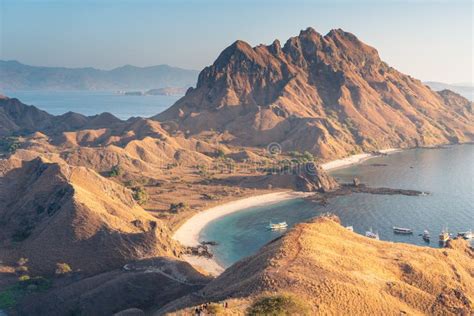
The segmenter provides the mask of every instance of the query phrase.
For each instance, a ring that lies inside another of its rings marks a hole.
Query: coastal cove
[[[185,258],[192,263],[216,274],[240,259],[256,252],[261,246],[284,233],[265,230],[269,222],[287,221],[289,227],[316,216],[329,212],[339,216],[343,225],[350,225],[354,227],[354,231],[361,234],[370,229],[378,232],[382,240],[409,243],[421,246],[439,247],[437,236],[445,226],[453,234],[470,229],[474,226],[474,200],[472,196],[474,170],[471,162],[474,157],[474,146],[467,144],[431,149],[413,149],[402,151],[390,151],[390,155],[378,157],[359,155],[341,162],[331,162],[330,168],[324,167],[340,182],[349,182],[356,176],[361,182],[374,187],[384,187],[419,190],[430,193],[426,196],[375,195],[362,193],[353,194],[330,199],[328,205],[323,206],[302,197],[288,198],[279,201],[278,198],[264,206],[257,204],[230,211],[208,219],[205,225],[201,222],[198,236],[194,230],[194,241],[216,241],[219,245],[211,247],[215,260],[192,257]],[[393,234],[392,225],[412,228],[415,234],[407,236]],[[434,238],[430,243],[425,243],[419,235],[424,229],[428,229]],[[227,204],[219,206],[228,210]],[[175,233],[175,239],[182,240]]]

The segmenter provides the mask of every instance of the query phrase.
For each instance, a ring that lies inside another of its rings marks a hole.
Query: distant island
[[[184,95],[186,92],[190,87],[186,87],[171,87],[157,88],[144,91],[118,91],[118,93],[127,96],[135,96],[156,95],[167,96],[180,95]]]
[[[129,90],[154,89],[164,87],[179,87],[194,86],[197,80],[198,71],[179,68],[166,65],[159,65],[147,67],[139,67],[127,65],[109,70],[102,70],[89,67],[83,68],[45,67],[25,65],[17,61],[0,61],[0,91],[9,90]]]
[[[447,89],[457,93],[468,99],[473,102],[474,98],[474,86],[471,85],[467,83],[457,84],[448,84],[440,82],[429,81],[427,82],[423,82],[432,89],[436,91],[446,90]]]

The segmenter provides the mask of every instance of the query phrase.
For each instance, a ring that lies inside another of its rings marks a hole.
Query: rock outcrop
[[[452,142],[465,142],[474,140],[474,128],[472,124],[472,105],[468,100],[452,92],[435,92],[418,80],[397,71],[381,60],[376,49],[365,44],[352,34],[341,30],[333,30],[324,36],[309,28],[289,39],[282,48],[278,40],[268,46],[260,45],[254,48],[242,41],[237,41],[222,52],[213,64],[201,72],[195,89],[191,89],[168,110],[155,117],[159,120],[176,123],[180,129],[192,135],[198,135],[204,131],[226,134],[228,143],[246,146],[265,146],[272,142],[279,142],[285,150],[307,150],[324,158],[344,156],[356,150],[370,151],[382,148],[429,145]]]
[[[308,162],[298,166],[295,182],[295,188],[297,191],[310,192],[325,192],[332,191],[338,188],[339,186],[335,179],[327,174],[321,167],[312,162]]]

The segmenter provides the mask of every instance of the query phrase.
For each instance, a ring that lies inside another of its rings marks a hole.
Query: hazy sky
[[[214,61],[220,51],[237,39],[245,40],[253,45],[262,43],[269,44],[277,37],[283,44],[290,36],[297,35],[301,29],[311,26],[324,35],[332,28],[340,28],[353,33],[365,42],[377,48],[382,58],[392,66],[419,79],[453,83],[473,81],[473,4],[471,0],[429,1],[424,0],[318,1],[265,0],[243,1],[216,0],[186,1],[104,0],[100,1],[78,0],[0,0],[0,59],[8,60],[12,59],[34,65],[78,67],[89,66],[106,69],[126,64],[142,66],[161,64],[168,64],[185,68],[200,69]]]

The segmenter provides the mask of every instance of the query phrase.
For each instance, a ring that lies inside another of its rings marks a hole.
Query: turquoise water
[[[127,119],[134,116],[149,117],[157,114],[165,110],[177,101],[182,96],[156,96],[152,95],[142,96],[127,96],[118,94],[114,91],[7,91],[1,92],[11,98],[17,98],[22,102],[29,105],[33,105],[54,115],[60,115],[70,111],[89,116],[106,112],[111,113],[121,119]]]
[[[414,189],[431,193],[428,196],[415,196],[356,194],[331,199],[326,207],[302,199],[298,199],[263,207],[251,208],[216,220],[208,224],[200,235],[201,240],[212,240],[220,243],[213,250],[217,260],[226,267],[244,257],[252,254],[269,241],[279,236],[282,232],[274,232],[264,229],[269,222],[287,221],[290,226],[326,212],[337,214],[344,225],[352,225],[355,231],[362,234],[371,228],[379,233],[381,240],[410,243],[422,246],[440,247],[436,238],[443,227],[447,227],[452,234],[474,228],[474,145],[459,145],[441,149],[414,149],[392,154],[386,157],[374,158],[359,165],[335,171],[330,173],[341,181],[351,181],[354,177],[371,186],[382,186],[394,188]],[[409,227],[415,231],[413,235],[395,235],[392,230],[393,226]],[[418,234],[422,233],[425,228],[432,233],[432,243],[426,244]],[[376,166],[372,164],[386,164],[386,166]]]

